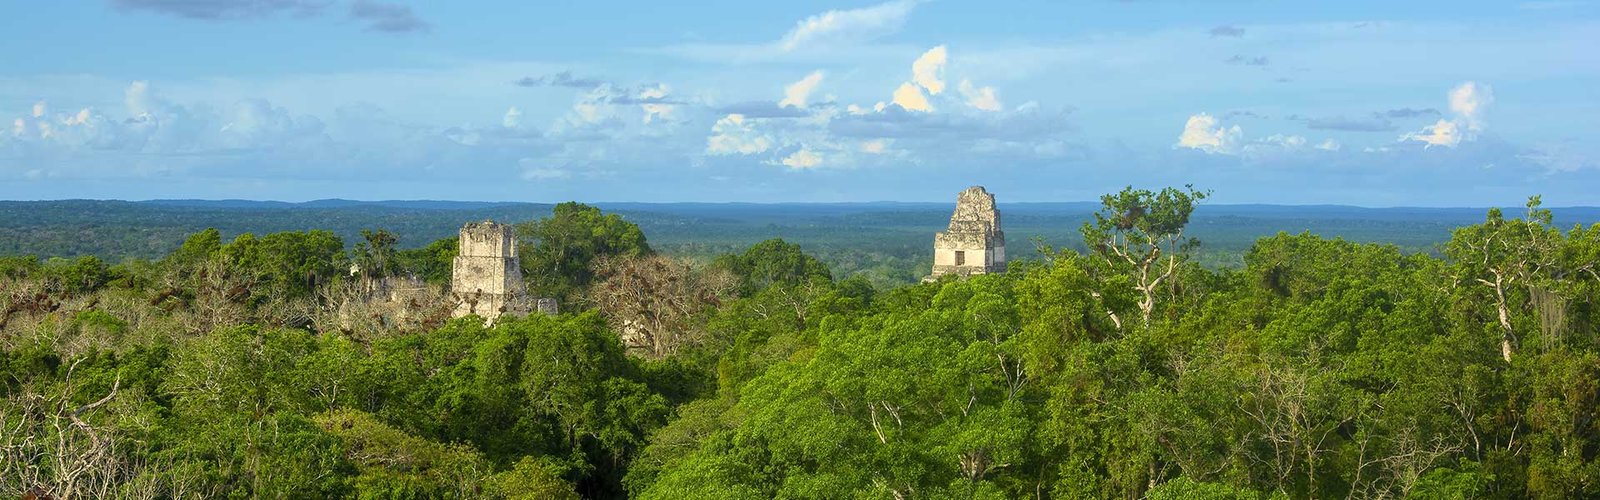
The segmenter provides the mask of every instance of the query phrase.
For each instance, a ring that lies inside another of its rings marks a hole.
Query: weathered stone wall
[[[458,304],[453,315],[459,317],[476,314],[492,322],[503,313],[526,314],[535,306],[528,299],[516,251],[516,240],[511,226],[488,221],[478,223],[469,223],[463,226],[460,232],[458,255],[453,262],[451,289],[453,298]]]
[[[1004,271],[1006,266],[1004,234],[1000,225],[1001,218],[992,195],[981,186],[973,186],[958,194],[958,202],[946,231],[936,234],[934,244],[934,264],[930,280],[946,274],[970,275]]]

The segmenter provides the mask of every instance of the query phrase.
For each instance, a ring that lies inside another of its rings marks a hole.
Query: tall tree
[[[653,358],[660,358],[675,353],[679,348],[702,341],[697,323],[702,315],[731,295],[735,280],[728,272],[717,268],[694,269],[688,262],[665,256],[656,255],[644,257],[605,257],[596,261],[594,270],[599,281],[590,289],[589,298],[620,333],[623,343],[632,351]]]
[[[1094,221],[1083,225],[1081,229],[1087,247],[1110,271],[1130,275],[1133,287],[1142,297],[1138,303],[1142,321],[1148,324],[1156,303],[1159,288],[1174,278],[1187,254],[1198,246],[1198,239],[1184,237],[1184,231],[1197,202],[1209,197],[1209,193],[1194,190],[1192,185],[1186,185],[1184,190],[1169,187],[1157,192],[1129,187],[1116,194],[1109,194],[1101,196],[1102,208],[1093,214]]]
[[[606,256],[638,256],[652,253],[643,233],[636,225],[615,214],[604,214],[598,208],[575,202],[566,202],[555,206],[550,217],[517,225],[519,255],[524,273],[529,279],[535,293],[560,299],[566,307],[580,297],[594,278],[592,267],[595,259]]]
[[[1533,196],[1528,200],[1526,217],[1519,219],[1506,219],[1498,208],[1490,209],[1483,224],[1462,227],[1455,230],[1444,253],[1453,261],[1455,278],[1477,300],[1478,291],[1486,294],[1487,302],[1493,304],[1496,319],[1501,335],[1500,347],[1502,357],[1509,362],[1519,341],[1514,320],[1515,313],[1535,295],[1548,292],[1554,277],[1561,274],[1557,267],[1562,238],[1559,230],[1552,227],[1552,212],[1542,208],[1540,196]]]

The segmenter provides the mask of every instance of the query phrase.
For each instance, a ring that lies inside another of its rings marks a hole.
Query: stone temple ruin
[[[522,277],[515,236],[510,225],[486,221],[466,224],[460,229],[458,253],[453,262],[451,288],[451,297],[457,305],[452,316],[459,317],[475,314],[486,319],[491,323],[502,314],[526,314],[532,311],[554,314],[557,308],[553,299],[530,299]]]
[[[957,204],[946,231],[937,233],[934,242],[934,263],[931,274],[926,280],[931,281],[948,274],[964,276],[1000,272],[1006,270],[1005,241],[1000,222],[1000,215],[995,203],[994,196],[981,186],[973,186],[959,193]]]

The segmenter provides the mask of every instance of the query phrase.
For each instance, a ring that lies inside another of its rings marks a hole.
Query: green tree
[[[1093,214],[1094,221],[1083,225],[1081,230],[1087,247],[1111,272],[1130,276],[1132,288],[1141,296],[1138,305],[1142,321],[1148,325],[1161,287],[1176,276],[1179,266],[1198,245],[1198,240],[1184,237],[1184,231],[1196,204],[1210,195],[1187,186],[1182,190],[1169,187],[1157,192],[1134,189],[1130,186],[1118,193],[1101,196],[1102,207]]]
[[[713,263],[714,267],[725,268],[737,276],[740,282],[739,290],[742,295],[750,295],[771,286],[780,284],[793,286],[807,283],[814,280],[831,281],[832,276],[827,266],[810,255],[804,253],[799,245],[787,242],[778,237],[754,245],[741,254],[729,254],[720,257]]]
[[[448,284],[452,277],[453,262],[459,251],[458,237],[451,237],[434,241],[421,248],[399,250],[395,256],[401,269],[431,284]]]
[[[1454,264],[1453,273],[1467,291],[1469,300],[1492,304],[1501,336],[1500,349],[1502,357],[1509,363],[1519,341],[1515,317],[1535,295],[1548,292],[1553,276],[1558,276],[1559,245],[1562,241],[1560,231],[1551,227],[1552,213],[1541,207],[1540,197],[1534,196],[1528,200],[1526,218],[1506,220],[1498,208],[1490,209],[1483,224],[1463,227],[1455,230],[1444,252]]]
[[[372,230],[362,229],[361,234],[363,241],[356,246],[354,262],[364,275],[374,278],[381,278],[393,275],[399,270],[395,269],[398,238],[391,233],[384,229]]]
[[[229,264],[253,274],[260,283],[269,287],[264,295],[286,298],[309,298],[319,286],[330,282],[345,271],[342,240],[329,231],[313,230],[304,232],[284,232],[274,233],[258,238],[249,233],[242,234],[232,242],[222,247],[221,252]]]
[[[516,229],[520,246],[518,251],[523,271],[529,279],[533,293],[561,299],[563,306],[576,305],[575,299],[580,298],[594,278],[592,265],[596,259],[608,256],[634,257],[653,253],[643,233],[636,225],[615,214],[604,214],[598,208],[574,202],[567,202],[555,206],[550,217],[517,225]]]

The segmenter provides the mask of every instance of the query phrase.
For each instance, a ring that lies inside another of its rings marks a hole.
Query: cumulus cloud
[[[823,160],[822,156],[809,149],[803,147],[781,160],[781,164],[789,167],[793,169],[807,169],[819,166]]]
[[[1428,147],[1437,146],[1454,147],[1461,143],[1463,136],[1457,121],[1441,119],[1433,125],[1429,126],[1418,132],[1409,133],[1402,137],[1403,140],[1419,141],[1425,143]]]
[[[68,113],[52,113],[48,107],[35,105],[28,117],[13,120],[16,139],[27,147],[0,154],[15,162],[45,159],[56,167],[71,167],[77,175],[100,175],[119,176],[172,170],[177,166],[195,166],[199,168],[222,168],[240,158],[258,158],[291,151],[299,153],[316,150],[330,150],[323,122],[316,117],[293,113],[260,99],[245,99],[220,107],[175,104],[157,96],[147,82],[135,81],[123,93],[126,117],[110,117],[87,106]]]
[[[913,76],[912,81],[922,88],[927,90],[930,95],[937,95],[944,91],[945,84],[943,80],[944,69],[948,59],[946,47],[941,45],[928,50],[913,62],[912,69]]]
[[[1297,149],[1305,146],[1307,142],[1306,138],[1302,136],[1294,135],[1274,134],[1261,140],[1263,143],[1289,149]]]
[[[1217,119],[1205,113],[1199,113],[1189,117],[1175,147],[1195,149],[1210,153],[1228,153],[1233,151],[1242,137],[1242,129],[1238,126],[1227,127],[1219,124]]]
[[[914,0],[898,0],[858,9],[842,10],[832,10],[803,19],[777,43],[783,51],[791,51],[810,45],[821,45],[852,42],[871,39],[899,30],[918,2]]]
[[[683,115],[684,108],[691,103],[672,96],[670,88],[664,84],[657,83],[627,87],[604,83],[577,96],[571,110],[553,124],[549,131],[570,138],[575,136],[587,137],[597,133],[659,136],[673,132],[680,125],[687,122]]]
[[[306,144],[297,141],[321,140],[323,123],[315,117],[301,115],[297,116],[282,108],[260,99],[249,99],[236,102],[224,116],[225,122],[217,131],[219,147],[236,150],[268,147],[300,147]]]
[[[1488,86],[1469,81],[1460,84],[1449,92],[1450,110],[1465,123],[1469,129],[1475,131],[1482,130],[1482,110],[1493,102],[1492,88]]]
[[[978,87],[972,84],[969,80],[963,79],[958,88],[968,105],[980,110],[993,112],[1002,110],[1002,105],[998,99],[996,90],[992,87]]]
[[[129,113],[136,116],[150,113],[151,109],[152,100],[149,94],[149,86],[148,81],[133,81],[124,92],[124,103]]]
[[[38,101],[33,105],[32,110],[32,116],[36,118],[42,117],[44,115],[47,108],[47,105],[45,101]]]
[[[355,0],[350,4],[349,16],[353,19],[366,23],[368,30],[389,33],[402,33],[425,32],[431,30],[431,25],[415,15],[410,7],[404,5],[370,0]]]
[[[918,86],[910,82],[904,83],[893,92],[893,104],[910,111],[929,112],[933,109],[927,98]]]
[[[806,107],[808,97],[820,83],[824,76],[823,71],[814,71],[803,78],[785,87],[784,92],[785,96],[779,103],[779,107],[789,107],[802,108]]]
[[[1342,147],[1340,143],[1332,139],[1327,139],[1316,146],[1316,149],[1327,151],[1339,151]]]
[[[703,156],[760,156],[763,164],[786,166],[792,169],[847,168],[875,165],[949,161],[952,155],[977,154],[988,159],[1004,158],[1019,159],[1061,158],[1075,150],[1064,137],[1075,131],[1065,119],[1068,111],[1044,112],[1037,103],[1028,103],[1009,111],[1003,107],[994,88],[981,86],[964,77],[947,80],[944,67],[950,58],[947,47],[938,46],[920,53],[907,79],[896,86],[887,102],[836,104],[831,96],[825,105],[804,101],[809,107],[801,108],[801,94],[813,94],[812,77],[797,83],[779,104],[752,102],[714,108],[722,113],[707,136]]]
[[[1408,133],[1401,137],[1401,141],[1416,141],[1424,143],[1427,149],[1436,146],[1455,147],[1464,141],[1473,141],[1485,126],[1483,115],[1485,108],[1493,102],[1492,87],[1469,81],[1456,86],[1448,92],[1448,97],[1452,118],[1438,120],[1435,124],[1425,127],[1420,131]]]
[[[707,140],[706,153],[713,155],[747,155],[765,152],[772,147],[772,140],[755,129],[754,123],[741,114],[729,114],[717,121],[712,128],[712,134]]]

